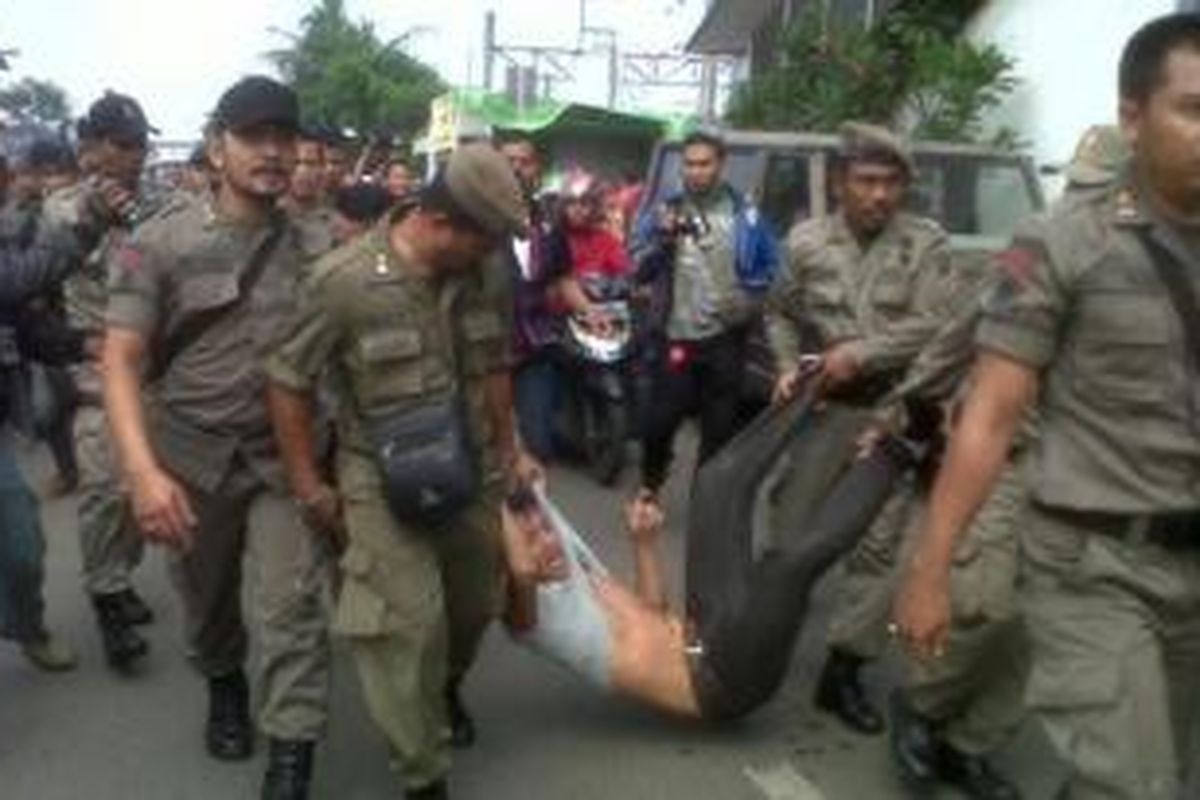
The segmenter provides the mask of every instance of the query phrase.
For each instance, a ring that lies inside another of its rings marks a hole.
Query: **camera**
[[[690,237],[698,239],[708,234],[711,230],[711,226],[705,216],[690,209],[685,208],[681,200],[676,199],[667,203],[665,209],[667,213],[663,231],[664,234],[673,237]]]

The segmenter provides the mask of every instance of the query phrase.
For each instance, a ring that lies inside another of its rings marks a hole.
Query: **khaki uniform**
[[[448,731],[442,691],[449,678],[461,676],[471,663],[484,630],[500,608],[499,506],[501,495],[493,427],[485,402],[484,379],[509,367],[508,299],[492,281],[505,276],[486,272],[438,279],[414,278],[388,245],[386,224],[324,258],[314,269],[301,313],[267,367],[273,382],[310,392],[326,367],[338,401],[338,479],[351,541],[341,561],[343,581],[333,627],[350,642],[369,710],[399,758],[409,786],[424,786],[442,777],[449,768]],[[465,396],[472,439],[479,444],[486,486],[480,498],[444,527],[430,531],[396,519],[386,506],[381,479],[364,435],[363,419],[376,412],[404,407],[450,390],[457,384]]]
[[[174,357],[148,392],[146,413],[158,461],[185,485],[198,520],[193,549],[173,556],[172,573],[184,601],[188,636],[194,660],[204,676],[220,676],[241,668],[247,654],[247,638],[240,606],[243,554],[250,571],[252,613],[261,633],[262,729],[273,738],[311,740],[321,735],[326,717],[329,660],[326,607],[327,563],[318,540],[304,527],[288,495],[267,414],[263,360],[293,312],[304,257],[295,228],[286,226],[249,298],[226,314]],[[143,334],[150,354],[160,351],[166,338],[195,315],[230,304],[239,295],[238,276],[268,233],[266,227],[222,222],[205,199],[176,197],[164,211],[142,225],[112,261],[107,324]]]
[[[1200,290],[1200,258],[1179,233],[1150,213],[1124,179],[1106,189],[1060,206],[1020,230],[1004,259],[1008,277],[988,296],[978,344],[1040,371],[1041,436],[1033,448],[1031,466],[1032,506],[1022,527],[1022,608],[1033,645],[1033,666],[1026,697],[1071,768],[1069,795],[1073,799],[1167,800],[1182,797],[1182,773],[1189,761],[1188,737],[1200,704],[1200,394],[1200,379],[1187,348],[1183,325],[1140,237],[1151,236],[1172,254],[1170,266],[1190,275],[1194,289]],[[1156,537],[1148,527],[1148,515],[1179,513],[1180,530]]]
[[[939,737],[961,752],[979,756],[994,751],[1012,739],[1027,715],[1021,698],[1028,672],[1028,648],[1017,607],[1018,530],[1028,506],[1027,447],[1036,430],[1031,421],[1008,466],[961,540],[951,567],[952,623],[943,655],[935,660],[920,660],[901,653],[906,668],[903,687],[914,710],[936,723]],[[964,302],[914,361],[906,377],[885,404],[894,410],[911,400],[940,403],[950,416],[975,356],[974,335],[983,312],[978,297],[996,283],[995,268],[964,284]],[[928,495],[922,492],[908,520],[903,557],[885,595],[892,603],[903,568],[924,524]]]
[[[862,391],[847,401],[864,426],[888,385],[898,379],[947,318],[959,279],[952,273],[947,237],[935,222],[900,212],[864,251],[840,214],[797,224],[788,237],[788,267],[780,276],[767,302],[767,331],[780,372],[793,369],[805,347],[820,349],[852,339],[863,369]],[[832,646],[865,657],[879,657],[887,645],[886,624],[890,603],[890,578],[914,496],[912,483],[900,487],[854,552],[846,560],[846,575],[831,623]],[[782,531],[803,512],[796,507],[797,498],[811,498],[803,473],[797,470],[781,475],[771,528]],[[853,455],[856,430],[849,428],[837,451],[848,461]],[[806,329],[816,341],[804,341]]]
[[[79,474],[78,519],[84,589],[90,594],[111,594],[129,589],[131,574],[142,560],[143,546],[128,504],[119,482],[120,474],[103,405],[101,379],[97,364],[89,361],[72,368],[79,404],[74,416],[73,430]],[[69,321],[74,328],[96,336],[102,335],[108,297],[107,278],[110,257],[129,232],[124,229],[110,229],[90,253],[82,254],[83,262],[64,284],[64,300]],[[48,198],[45,205],[46,224],[57,227],[74,227],[79,221],[79,203],[89,188],[89,183],[82,182],[57,191]]]

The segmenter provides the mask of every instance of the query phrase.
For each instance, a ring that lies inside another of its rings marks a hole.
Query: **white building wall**
[[[1058,165],[1069,160],[1079,136],[1089,125],[1115,122],[1117,103],[1117,65],[1126,39],[1147,20],[1176,9],[1177,0],[992,0],[969,25],[967,35],[972,41],[993,43],[1017,61],[1015,71],[1021,83],[994,120],[1013,127],[1030,147],[1030,153],[1039,165]]]

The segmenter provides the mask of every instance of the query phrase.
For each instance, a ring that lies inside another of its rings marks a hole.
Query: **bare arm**
[[[313,431],[315,414],[313,400],[309,393],[294,390],[274,382],[268,382],[267,399],[273,429],[291,491],[298,498],[310,497],[321,489],[323,482],[318,466]]]
[[[634,588],[637,595],[647,605],[658,612],[666,612],[669,608],[662,560],[659,545],[664,522],[663,513],[657,503],[647,496],[638,496],[626,508],[626,526],[632,542],[635,568]]]
[[[146,353],[146,342],[142,335],[126,328],[109,327],[104,338],[103,360],[104,400],[117,452],[132,495],[134,513],[143,535],[152,540],[183,548],[189,547],[196,521],[185,491],[159,464],[149,439],[141,396],[141,367]]]
[[[565,275],[557,280],[553,285],[552,289],[568,308],[571,313],[586,315],[591,311],[592,305],[578,280],[570,275]]]
[[[939,652],[949,626],[949,573],[956,545],[1007,463],[1011,446],[1026,411],[1038,392],[1039,380],[1036,370],[1017,361],[985,351],[978,357],[972,375],[972,385],[932,492],[928,516],[912,558],[897,603],[896,620],[913,650],[925,658]]]

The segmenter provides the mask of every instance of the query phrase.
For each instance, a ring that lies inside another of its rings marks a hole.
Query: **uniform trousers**
[[[1016,609],[1017,553],[1016,528],[1023,512],[1027,487],[1020,464],[1009,467],[971,526],[957,552],[951,575],[953,623],[945,656],[932,663],[907,662],[903,687],[916,710],[937,724],[941,738],[957,748],[974,755],[990,752],[1007,742],[1026,718],[1021,698],[1028,667],[1028,647]],[[866,659],[880,659],[889,649],[888,626],[906,552],[912,545],[923,521],[924,500],[912,475],[903,478],[866,533],[843,562],[828,638],[830,646]],[[855,442],[871,415],[870,410],[832,403],[826,406],[824,423],[800,433],[792,451],[803,456],[780,472],[773,494],[771,526],[774,535],[785,540],[797,534],[797,522],[812,516],[832,486],[808,465],[849,461],[855,451]]]
[[[288,495],[268,485],[256,471],[238,459],[218,486],[210,492],[190,487],[189,497],[198,520],[193,547],[172,557],[172,575],[184,602],[188,640],[195,665],[207,677],[220,677],[242,668],[249,647],[242,609],[243,559],[250,574],[250,612],[259,636],[260,659],[255,674],[261,689],[260,728],[272,738],[314,741],[323,733],[327,715],[330,657],[328,638],[329,562],[323,542],[305,527]]]
[[[80,477],[78,506],[79,532],[84,588],[90,594],[110,594],[129,589],[131,574],[143,558],[143,541],[136,528],[127,496],[122,490],[106,414],[102,406],[85,402],[76,409],[74,421],[75,448]]]
[[[1026,509],[1029,490],[1025,463],[1018,459],[1006,469],[959,544],[951,570],[951,602],[952,622],[942,656],[931,661],[906,658],[903,688],[914,710],[936,724],[940,738],[959,750],[975,756],[991,753],[1009,742],[1028,716],[1022,699],[1029,668],[1029,644],[1017,606],[1019,554],[1018,529]],[[912,516],[904,550],[909,553],[924,522],[923,508]],[[907,554],[899,563],[908,563]]]
[[[1194,732],[1200,700],[1200,548],[1194,539],[1175,548],[1133,538],[1120,538],[1034,504],[1021,528],[1022,562],[1021,605],[1031,637],[1033,662],[1026,698],[1071,771],[1065,796],[1071,800],[1179,800],[1186,768],[1195,766]]]
[[[486,628],[499,611],[502,591],[499,489],[485,489],[482,498],[442,527],[428,529],[396,521],[380,492],[343,473],[345,512],[351,543],[341,561],[342,584],[334,619],[334,631],[349,642],[369,713],[388,740],[409,787],[422,787],[444,777],[450,768],[449,730],[444,695],[447,682],[461,680],[472,664]]]

